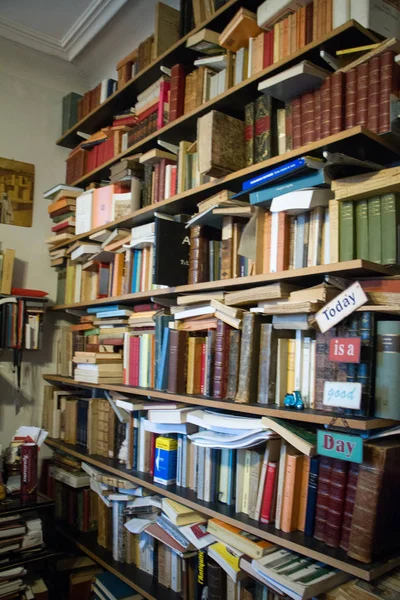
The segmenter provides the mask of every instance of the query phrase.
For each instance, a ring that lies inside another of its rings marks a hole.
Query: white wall
[[[129,0],[93,41],[77,56],[74,62],[77,66],[88,79],[90,88],[98,84],[102,79],[109,78],[117,79],[116,64],[136,48],[143,41],[154,32],[155,16],[155,10],[158,0]],[[179,0],[162,0],[164,3],[179,9]]]
[[[42,193],[53,185],[65,180],[65,159],[69,151],[55,145],[55,140],[61,135],[61,117],[62,97],[71,91],[84,92],[88,85],[75,66],[0,38],[0,156],[35,164],[35,177],[33,223],[31,229],[0,224],[0,239],[3,248],[15,248],[17,261],[14,285],[45,290],[55,300],[56,286],[56,273],[50,266],[48,250],[43,240],[50,235],[51,223],[47,211],[48,202],[42,199]],[[15,380],[11,366],[12,352],[4,352],[0,360],[0,444],[7,445],[17,426],[21,424],[40,424],[43,389],[42,372],[54,372],[55,368],[52,359],[55,350],[48,333],[54,330],[55,314],[48,313],[45,323],[45,349],[36,353],[25,352],[21,393],[16,392],[12,384]]]

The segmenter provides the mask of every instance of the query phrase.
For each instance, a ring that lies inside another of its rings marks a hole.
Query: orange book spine
[[[279,60],[282,60],[284,55],[283,49],[284,35],[284,21],[281,21],[278,23],[279,27]]]
[[[284,492],[281,521],[281,530],[284,532],[289,533],[296,530],[298,521],[299,501],[299,497],[301,478],[301,464],[303,459],[303,455],[288,455],[286,463],[286,474],[284,488]]]
[[[319,3],[320,5],[320,0],[314,0],[313,21],[313,41],[317,40],[318,38],[318,17],[320,8]]]
[[[270,264],[271,242],[271,213],[269,212],[265,212],[264,233],[264,249],[263,258],[264,256],[263,265],[263,273],[265,274],[270,272]]]
[[[333,27],[333,0],[326,0],[326,33],[328,33],[332,31]]]
[[[308,496],[308,484],[310,468],[310,457],[304,455],[303,459],[302,472],[300,488],[299,511],[297,529],[304,532],[305,528],[306,516],[306,512]]]
[[[306,44],[306,7],[302,7],[300,10],[300,48],[303,48]]]
[[[277,272],[285,270],[289,269],[290,249],[290,220],[288,215],[284,212],[280,212],[278,219],[278,241],[277,264]]]
[[[289,54],[289,17],[286,17],[283,21],[283,58],[287,57]]]
[[[296,52],[298,48],[297,43],[297,18],[298,10],[297,12],[292,14],[291,16],[290,25],[290,54],[292,54]]]
[[[321,0],[320,13],[320,22],[319,27],[320,37],[321,37],[326,34],[327,28],[326,30],[327,24],[327,0]]]
[[[119,253],[115,254],[114,261],[113,279],[112,286],[112,296],[117,296],[121,295],[122,291],[122,284],[124,261],[124,253]]]

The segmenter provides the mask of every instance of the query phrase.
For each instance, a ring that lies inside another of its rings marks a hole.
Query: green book
[[[63,97],[62,106],[62,134],[63,134],[77,123],[78,119],[78,105],[79,101],[83,96],[79,94],[73,92]]]
[[[382,243],[382,263],[390,265],[398,263],[398,255],[397,250],[400,219],[400,195],[393,193],[389,193],[381,196],[381,221]]]
[[[378,263],[382,263],[382,253],[381,248],[382,244],[381,237],[381,201],[380,197],[373,197],[368,199],[368,230],[369,252],[369,260]]]
[[[57,215],[51,218],[54,223],[58,223],[68,218],[75,218],[75,212],[69,212],[61,215]]]
[[[354,259],[355,236],[354,233],[354,211],[355,203],[352,201],[344,201],[339,203],[339,251],[340,261],[349,261]]]
[[[356,215],[356,258],[368,260],[369,259],[368,236],[368,200],[361,200],[356,203],[355,211]]]
[[[375,416],[380,418],[400,420],[400,405],[399,401],[400,377],[400,321],[379,321],[377,325],[377,344],[376,367],[375,394]]]
[[[302,427],[298,427],[291,424],[287,420],[270,417],[262,417],[262,424],[282,437],[287,442],[304,454],[308,456],[312,456],[316,454],[317,436],[315,432],[306,429]]]

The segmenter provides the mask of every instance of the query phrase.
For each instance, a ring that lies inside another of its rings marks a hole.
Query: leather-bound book
[[[311,2],[304,7],[305,15],[305,46],[313,41],[313,13],[314,7],[313,2]]]
[[[294,150],[302,145],[302,141],[301,112],[301,101],[299,96],[298,98],[294,98],[291,102],[291,110],[292,132],[292,146]]]
[[[233,217],[228,216],[223,218],[222,225],[222,246],[221,269],[221,279],[230,279],[233,275]]]
[[[310,92],[306,93],[301,96],[301,115],[302,137],[302,144],[307,144],[315,140],[315,111],[314,96],[314,92]]]
[[[184,394],[186,390],[185,385],[186,358],[187,352],[187,333],[183,331],[171,330],[170,335],[169,363],[168,370],[168,392],[178,394]]]
[[[271,97],[263,94],[263,95],[257,98],[255,102],[255,137],[254,162],[257,163],[272,157],[272,101]]]
[[[218,319],[217,326],[215,343],[214,366],[213,391],[213,397],[217,399],[225,399],[227,391],[228,367],[229,359],[230,327],[224,322]]]
[[[356,67],[357,77],[357,93],[356,116],[356,124],[359,125],[367,126],[368,114],[369,92],[369,71],[368,62],[366,62],[361,64]]]
[[[197,120],[197,140],[199,173],[214,177],[221,177],[245,167],[244,122],[240,120],[215,110],[212,110]]]
[[[314,117],[315,121],[314,125],[315,131],[315,140],[318,140],[322,138],[321,131],[321,90],[317,88],[314,92]]]
[[[189,263],[189,270],[188,283],[193,284],[203,282],[208,280],[209,270],[208,250],[209,246],[208,240],[204,234],[204,229],[200,226],[195,226],[190,228],[190,240]]]
[[[285,152],[289,151],[293,149],[292,132],[292,106],[290,101],[285,104],[285,133],[286,145]]]
[[[316,508],[314,532],[314,537],[321,541],[325,541],[325,527],[328,516],[329,500],[332,465],[332,459],[321,455],[320,460],[318,482],[317,501]]]
[[[225,600],[226,596],[226,578],[227,576],[224,570],[215,561],[208,557],[207,562],[207,570],[208,592],[208,600]]]
[[[346,79],[345,83],[346,89],[345,116],[345,128],[348,129],[354,127],[356,124],[357,94],[357,72],[356,68],[354,68],[349,70],[346,74]]]
[[[245,107],[245,125],[244,129],[245,145],[245,160],[246,166],[251,166],[254,162],[254,134],[255,112],[255,107],[254,102],[249,102]]]
[[[227,387],[226,397],[229,399],[234,400],[236,394],[239,370],[240,358],[240,337],[241,333],[240,330],[232,329],[229,333],[230,338],[229,349],[228,374]]]
[[[390,97],[392,93],[398,96],[399,80],[399,67],[394,59],[395,55],[391,50],[380,55],[380,96],[379,125],[378,133],[384,133],[390,130],[391,126],[390,109]]]
[[[185,67],[181,64],[176,64],[171,69],[171,81],[170,96],[169,119],[170,122],[183,115],[185,94]]]
[[[290,249],[290,218],[288,214],[284,212],[278,212],[278,227],[277,262],[277,270],[278,272],[286,270],[289,268]]]
[[[350,537],[348,555],[353,558],[362,562],[368,563],[377,558],[383,553],[387,554],[400,547],[400,521],[398,513],[400,502],[400,487],[398,483],[400,475],[400,444],[398,439],[387,440],[383,439],[369,444],[364,444],[364,459],[359,471],[357,488]]]
[[[328,137],[331,133],[331,77],[327,77],[323,83],[321,87],[321,138]]]
[[[243,316],[242,334],[240,354],[240,362],[238,388],[235,399],[236,402],[243,403],[247,403],[256,402],[257,398],[258,370],[258,365],[260,349],[260,316],[249,312]]]
[[[327,514],[324,535],[325,543],[329,546],[337,548],[340,546],[344,508],[345,499],[347,486],[348,462],[337,459],[333,459],[332,464]]]
[[[343,550],[347,551],[349,547],[350,534],[356,494],[359,470],[359,465],[356,463],[351,463],[349,467],[347,480],[346,491],[343,514],[342,527],[340,546]]]
[[[338,133],[344,129],[344,96],[345,90],[344,86],[345,82],[345,78],[344,74],[340,72],[336,72],[331,77],[331,134]]]
[[[257,399],[258,403],[267,404],[273,404],[275,400],[276,371],[277,367],[277,337],[276,332],[273,328],[272,324],[268,323],[261,324],[260,347],[259,371],[258,382],[258,395]]]
[[[367,117],[367,125],[368,129],[378,134],[379,126],[379,116],[381,108],[380,103],[380,56],[376,56],[368,61],[369,75],[369,97]]]

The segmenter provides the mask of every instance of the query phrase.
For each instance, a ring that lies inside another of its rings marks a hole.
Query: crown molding
[[[84,49],[125,4],[128,0],[93,0],[90,4],[60,41],[55,38],[35,31],[19,24],[0,17],[0,36],[43,53],[54,56],[63,60],[70,62]]]

